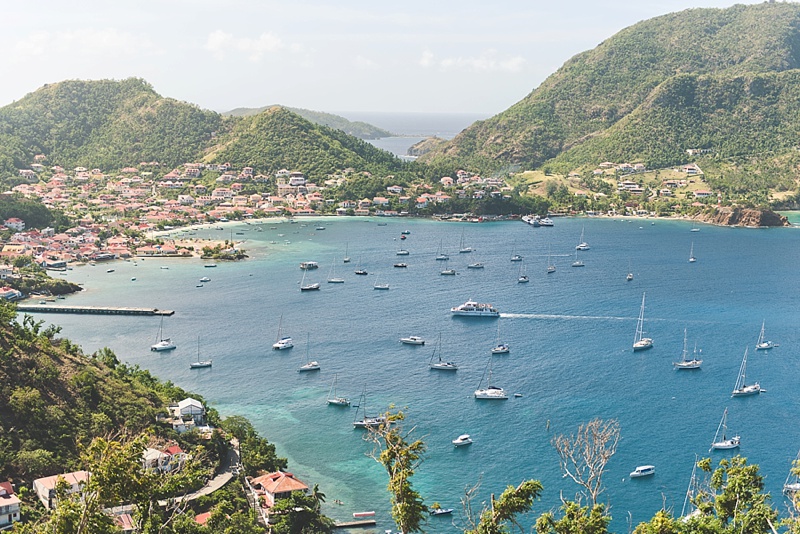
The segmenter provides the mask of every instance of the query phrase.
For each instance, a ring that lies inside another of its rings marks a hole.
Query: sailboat
[[[584,267],[584,265],[583,261],[579,260],[578,257],[578,250],[576,249],[575,257],[575,261],[570,265],[573,267]]]
[[[350,258],[348,255],[348,242],[346,242],[346,247],[345,254],[343,258],[343,263],[350,263]]]
[[[156,337],[156,341],[152,346],[151,344],[150,350],[155,352],[168,351],[176,349],[176,345],[172,343],[170,338],[163,338],[163,327],[164,317],[162,314],[159,330]]]
[[[327,399],[327,405],[344,406],[350,406],[350,400],[345,397],[338,396],[336,390],[338,378],[338,374],[335,374]]]
[[[480,387],[483,381],[483,376],[481,379],[481,383],[479,383],[479,388],[474,392],[474,396],[476,399],[495,400],[507,400],[508,398],[506,392],[502,388],[492,385],[492,356],[490,356],[488,367],[488,376],[487,385],[484,389]]]
[[[723,413],[723,415],[710,447],[709,452],[713,450],[728,450],[738,448],[740,445],[740,436],[734,436],[728,439],[726,435],[727,431],[727,417],[728,411],[726,407]]]
[[[590,248],[587,242],[584,241],[584,229],[586,229],[582,227],[582,231],[580,236],[579,243],[576,247],[576,250],[580,250],[582,251],[589,250]]]
[[[462,229],[462,232],[459,249],[459,253],[470,253],[474,250],[470,247],[465,245],[464,238],[464,232]]]
[[[644,332],[643,327],[645,304],[645,293],[643,293],[643,297],[639,316],[638,318],[633,347],[634,352],[652,348],[653,344],[653,340],[647,337],[643,337]]]
[[[699,232],[700,230],[696,225],[696,221],[693,220],[691,230],[689,231],[694,232]]]
[[[442,247],[442,242],[440,239],[440,243],[439,248],[437,252],[436,261],[445,261],[449,260],[449,256],[443,252]]]
[[[518,283],[528,283],[530,280],[527,274],[526,273],[524,262],[520,264],[520,268],[518,276]]]
[[[343,278],[336,276],[335,267],[335,256],[332,262],[331,267],[327,281],[327,283],[335,283],[337,284],[346,282]]]
[[[690,247],[690,251],[689,262],[692,263],[696,262],[696,259],[693,253],[693,242],[692,242]]]
[[[694,351],[692,359],[688,359],[687,340],[687,331],[685,328],[684,333],[683,350],[681,360],[673,363],[676,370],[684,370],[699,369],[703,361],[697,358],[697,348],[695,343]]]
[[[692,474],[690,479],[680,517],[685,520],[698,514],[699,512],[695,506],[693,501],[698,489],[698,483],[696,475],[697,463],[697,455],[693,464]]]
[[[212,359],[206,360],[200,360],[200,340],[198,335],[197,359],[193,362],[190,363],[190,369],[204,368],[212,366]]]
[[[284,336],[282,330],[282,314],[279,323],[279,327],[276,342],[272,346],[273,350],[280,350],[289,349],[293,347],[293,342],[292,338],[288,336]]]
[[[551,253],[550,246],[548,246],[548,260],[547,273],[550,274],[555,272],[556,268],[551,259]]]
[[[438,343],[433,352],[429,364],[429,368],[433,370],[454,371],[458,370],[457,363],[446,361],[442,359],[441,340],[441,334],[440,332]]]
[[[368,416],[366,412],[366,387],[365,387],[359,399],[359,403],[356,407],[356,412],[353,423],[354,428],[374,428],[387,423],[387,418],[384,416]],[[359,418],[359,412],[363,415]]]
[[[359,260],[355,271],[353,272],[357,275],[367,275],[368,273],[361,265],[361,257],[359,257]]]
[[[378,290],[389,290],[389,287],[390,288],[388,283],[378,283],[379,277],[380,276],[376,276],[376,280],[373,286],[373,289]]]
[[[800,461],[800,450],[792,464],[790,471],[783,486],[783,493],[789,495],[793,495],[796,493],[800,492],[800,478],[795,470],[798,466]]]
[[[510,348],[508,344],[502,342],[500,335],[500,322],[498,322],[497,333],[497,342],[494,348],[491,349],[491,354],[506,354],[510,352]]]
[[[298,368],[298,372],[303,372],[320,370],[320,364],[316,361],[310,360],[309,355],[310,335],[307,335],[307,342],[306,355],[305,357],[306,363],[302,365]]]
[[[515,262],[523,261],[521,260],[524,258],[520,255],[515,253],[515,244],[513,248],[512,247],[512,252],[510,261]]]
[[[749,385],[746,384],[746,367],[748,350],[746,348],[745,352],[734,389],[732,392],[732,397],[743,396],[747,396],[762,393],[759,382]]]
[[[628,273],[626,276],[626,281],[631,281],[634,279],[634,275],[631,269],[630,262],[629,260],[629,266]]]
[[[779,346],[778,344],[768,340],[765,340],[765,321],[763,321],[759,336],[755,348],[757,350],[768,350]]]
[[[457,274],[455,270],[451,268],[447,267],[447,263],[445,265],[445,269],[443,269],[440,273],[440,275],[447,275],[452,276]],[[450,260],[444,260],[448,262]]]
[[[300,291],[311,291],[320,290],[320,285],[318,282],[306,284],[305,279],[307,271],[304,270],[302,279],[300,283]]]

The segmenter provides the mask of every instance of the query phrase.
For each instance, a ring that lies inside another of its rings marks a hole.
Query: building
[[[69,486],[67,490],[67,494],[77,493],[87,483],[90,475],[89,471],[77,471],[75,472],[45,477],[34,480],[33,485],[33,489],[43,504],[48,510],[53,509],[56,503],[56,493],[55,489],[59,479],[63,479]]]
[[[20,520],[20,509],[21,503],[20,499],[16,496],[11,483],[7,482],[0,482],[0,530],[13,523]]]
[[[306,484],[295,478],[292,473],[278,471],[255,478],[250,481],[257,493],[263,496],[264,504],[267,507],[272,507],[278,500],[288,498],[293,491],[297,491],[308,492],[309,488]]]
[[[6,220],[3,223],[7,228],[22,232],[25,228],[25,222],[18,218],[10,218]]]

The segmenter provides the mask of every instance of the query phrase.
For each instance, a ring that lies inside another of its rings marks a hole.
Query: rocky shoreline
[[[713,212],[700,214],[695,219],[706,223],[724,226],[745,227],[785,227],[792,226],[787,217],[781,215],[770,210],[732,207],[718,207]]]

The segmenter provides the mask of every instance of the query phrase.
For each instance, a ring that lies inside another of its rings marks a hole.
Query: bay
[[[518,222],[477,224],[436,222],[422,219],[318,218],[293,223],[272,221],[197,231],[197,239],[223,239],[235,229],[251,259],[208,269],[200,259],[117,261],[111,274],[104,266],[75,268],[64,276],[86,288],[64,302],[77,305],[150,306],[177,311],[164,321],[164,331],[179,347],[169,355],[149,352],[160,325],[157,317],[37,315],[63,327],[62,334],[80,344],[87,353],[109,346],[123,361],[149,369],[157,376],[203,395],[222,415],[242,414],[290,460],[290,470],[308,483],[318,483],[328,499],[324,512],[344,521],[357,511],[376,510],[377,532],[392,527],[385,472],[368,454],[371,447],[351,425],[355,411],[325,405],[333,375],[338,374],[338,392],[356,401],[365,387],[369,411],[402,408],[429,450],[413,481],[426,500],[457,509],[465,488],[480,481],[479,501],[527,478],[541,479],[546,489],[526,521],[529,526],[540,512],[558,508],[560,491],[570,499],[578,488],[562,475],[550,439],[596,417],[620,420],[622,438],[606,472],[603,499],[611,505],[614,532],[648,519],[664,505],[679,513],[695,457],[707,452],[723,410],[729,408],[728,428],[742,436],[741,454],[759,465],[775,504],[783,511],[781,487],[800,443],[796,397],[800,308],[795,304],[800,283],[796,229],[739,229],[704,226],[692,233],[688,222],[670,220],[559,218],[553,228],[533,228]],[[497,403],[473,400],[496,340],[498,323],[511,354],[493,357],[494,383],[521,397]],[[470,299],[492,303],[501,310],[500,320],[452,318],[449,309]],[[730,398],[745,348],[749,346],[748,376],[768,391],[752,398]],[[681,353],[684,327],[702,350],[703,368],[696,372],[672,370]],[[651,350],[636,354],[630,351],[643,292],[647,294],[645,329],[656,345]],[[460,364],[456,373],[438,373],[427,369],[434,342],[441,332],[444,357]],[[299,292],[300,261],[319,261],[320,269],[306,273],[306,282],[321,281],[320,292]],[[271,351],[281,315],[285,332],[296,340],[292,351]],[[782,346],[771,351],[752,351],[763,319],[769,338]],[[580,252],[585,268],[570,268],[582,228],[592,250]],[[434,260],[441,243],[458,275],[440,277],[441,263]],[[627,473],[643,463],[656,465],[656,476],[630,481]],[[530,284],[517,284],[520,265],[509,261],[512,251],[523,255]],[[307,351],[323,367],[319,373],[297,373]],[[430,518],[429,532],[457,532],[447,518]],[[199,348],[202,358],[214,358],[214,368],[189,370]],[[450,441],[464,432],[473,435],[473,446],[455,449]],[[429,340],[423,347],[400,345],[400,337],[419,335]],[[333,260],[345,284],[325,284]],[[462,234],[472,254],[457,253]],[[548,250],[558,271],[546,274]],[[390,291],[372,290],[377,275]],[[352,274],[359,260],[370,276]],[[466,269],[474,261],[484,262],[485,270]],[[406,270],[391,267],[397,260],[410,264]],[[687,263],[692,242],[697,263]],[[353,263],[341,263],[346,246]],[[630,266],[635,276],[632,282],[624,280]],[[395,256],[400,247],[410,251],[409,256]],[[203,275],[213,280],[196,288]]]

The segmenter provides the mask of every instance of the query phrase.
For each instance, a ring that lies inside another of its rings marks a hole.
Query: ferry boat
[[[495,317],[499,317],[500,312],[490,304],[480,303],[470,300],[461,305],[451,308],[451,312],[453,315],[464,316]]]
[[[313,261],[305,261],[300,263],[300,268],[304,270],[310,270],[317,269],[319,266],[317,262]]]

